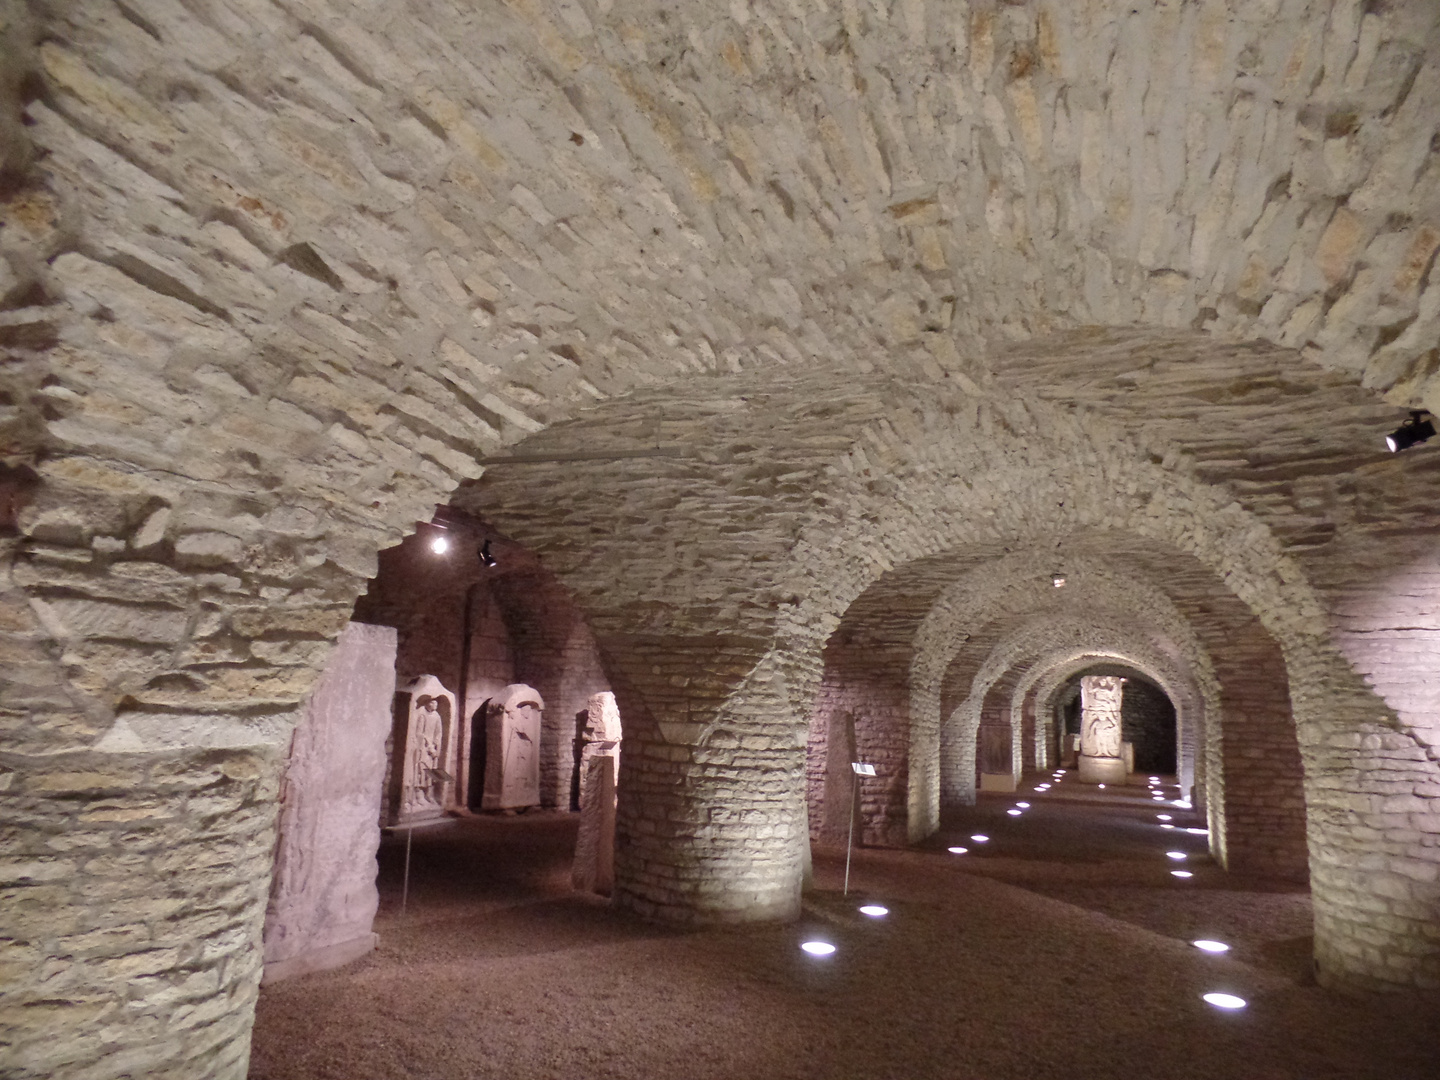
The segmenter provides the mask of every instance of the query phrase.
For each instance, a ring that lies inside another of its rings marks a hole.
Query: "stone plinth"
[[[436,820],[454,807],[456,710],[455,698],[434,675],[422,675],[394,695],[393,718],[393,738],[387,824],[393,826],[415,825]]]
[[[1097,783],[1123,782],[1128,774],[1123,749],[1121,712],[1125,679],[1120,676],[1084,676],[1081,681],[1082,706],[1081,715],[1081,742],[1079,764],[1079,778],[1082,782]]]
[[[376,888],[379,804],[385,765],[384,743],[394,689],[395,629],[354,623],[345,627],[295,731],[284,782],[278,846],[263,938],[265,982],[341,965],[372,949],[377,939],[371,928],[379,900]]]

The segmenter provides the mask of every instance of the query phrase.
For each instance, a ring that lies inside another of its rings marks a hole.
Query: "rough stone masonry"
[[[17,1077],[244,1076],[284,746],[378,556],[452,499],[540,556],[586,620],[626,725],[617,814],[615,902],[652,917],[697,924],[794,916],[807,852],[807,733],[867,701],[854,733],[880,760],[864,826],[891,843],[928,836],[974,766],[973,732],[948,720],[975,692],[1040,685],[1086,650],[1174,678],[1196,704],[1191,753],[1220,860],[1307,849],[1320,980],[1345,988],[1440,987],[1440,563],[1434,446],[1388,457],[1379,441],[1413,407],[1440,407],[1440,8],[1426,0],[1202,0],[1194,3],[790,0],[446,0],[404,5],[295,0],[0,0],[0,1071]],[[1042,647],[1025,628],[1046,615],[1080,616],[1099,597],[1134,629],[1128,639],[1084,627]]]

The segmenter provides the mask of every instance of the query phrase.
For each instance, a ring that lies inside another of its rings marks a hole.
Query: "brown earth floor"
[[[984,797],[921,849],[856,851],[849,898],[841,897],[844,851],[817,851],[814,887],[796,924],[684,932],[641,923],[567,887],[576,817],[558,813],[466,820],[415,833],[409,910],[399,913],[402,842],[388,839],[381,850],[380,949],[346,968],[265,987],[258,1002],[251,1080],[580,1080],[762,1080],[766,1078],[1154,1080],[1435,1079],[1440,1076],[1440,1000],[1431,994],[1348,999],[1316,987],[1309,976],[1310,898],[1295,885],[1226,875],[1208,860],[1205,837],[1157,827],[1156,811],[1170,811],[1181,828],[1201,823],[1182,809],[1154,806],[1139,788],[1083,789],[1072,775],[1050,793]],[[1243,1012],[1220,1013],[1199,998],[1216,989],[1248,998]],[[1228,941],[1234,951],[1217,958],[1187,944],[1199,935]],[[1165,850],[1186,850],[1193,879],[1173,879]],[[810,938],[833,942],[836,955],[812,960],[797,945]],[[890,915],[873,921],[855,910],[866,901],[886,904]],[[1034,804],[1020,819],[1004,814],[1020,798]],[[967,838],[981,829],[992,838],[982,845]]]

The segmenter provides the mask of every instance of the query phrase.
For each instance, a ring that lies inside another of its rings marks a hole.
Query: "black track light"
[[[479,560],[484,567],[492,568],[498,565],[498,561],[491,553],[491,540],[487,539],[483,541],[478,553]]]
[[[1386,446],[1392,452],[1399,452],[1433,437],[1437,433],[1432,419],[1424,410],[1414,410],[1406,421],[1397,429],[1385,437]]]

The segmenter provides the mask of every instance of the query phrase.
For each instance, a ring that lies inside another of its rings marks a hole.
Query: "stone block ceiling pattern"
[[[701,923],[793,915],[806,844],[806,745],[816,702],[853,700],[874,675],[909,689],[871,738],[895,756],[879,815],[886,831],[922,836],[939,822],[946,672],[964,697],[982,667],[1011,696],[1041,687],[1107,635],[1080,628],[1080,588],[1041,600],[1026,586],[1073,558],[1144,631],[1145,644],[1194,679],[1207,724],[1198,761],[1223,857],[1295,832],[1295,808],[1240,799],[1246,747],[1298,760],[1321,979],[1344,986],[1440,986],[1439,558],[1434,540],[1440,465],[1428,448],[1391,458],[1377,448],[1408,407],[1440,407],[1440,8],[1423,0],[1217,0],[1166,2],[455,0],[0,0],[0,641],[0,809],[5,821],[5,1015],[26,1076],[244,1076],[283,745],[378,556],[451,499],[541,557],[586,618],[626,721],[615,897],[645,915]],[[1018,643],[1046,604],[1067,618],[1068,641]]]

